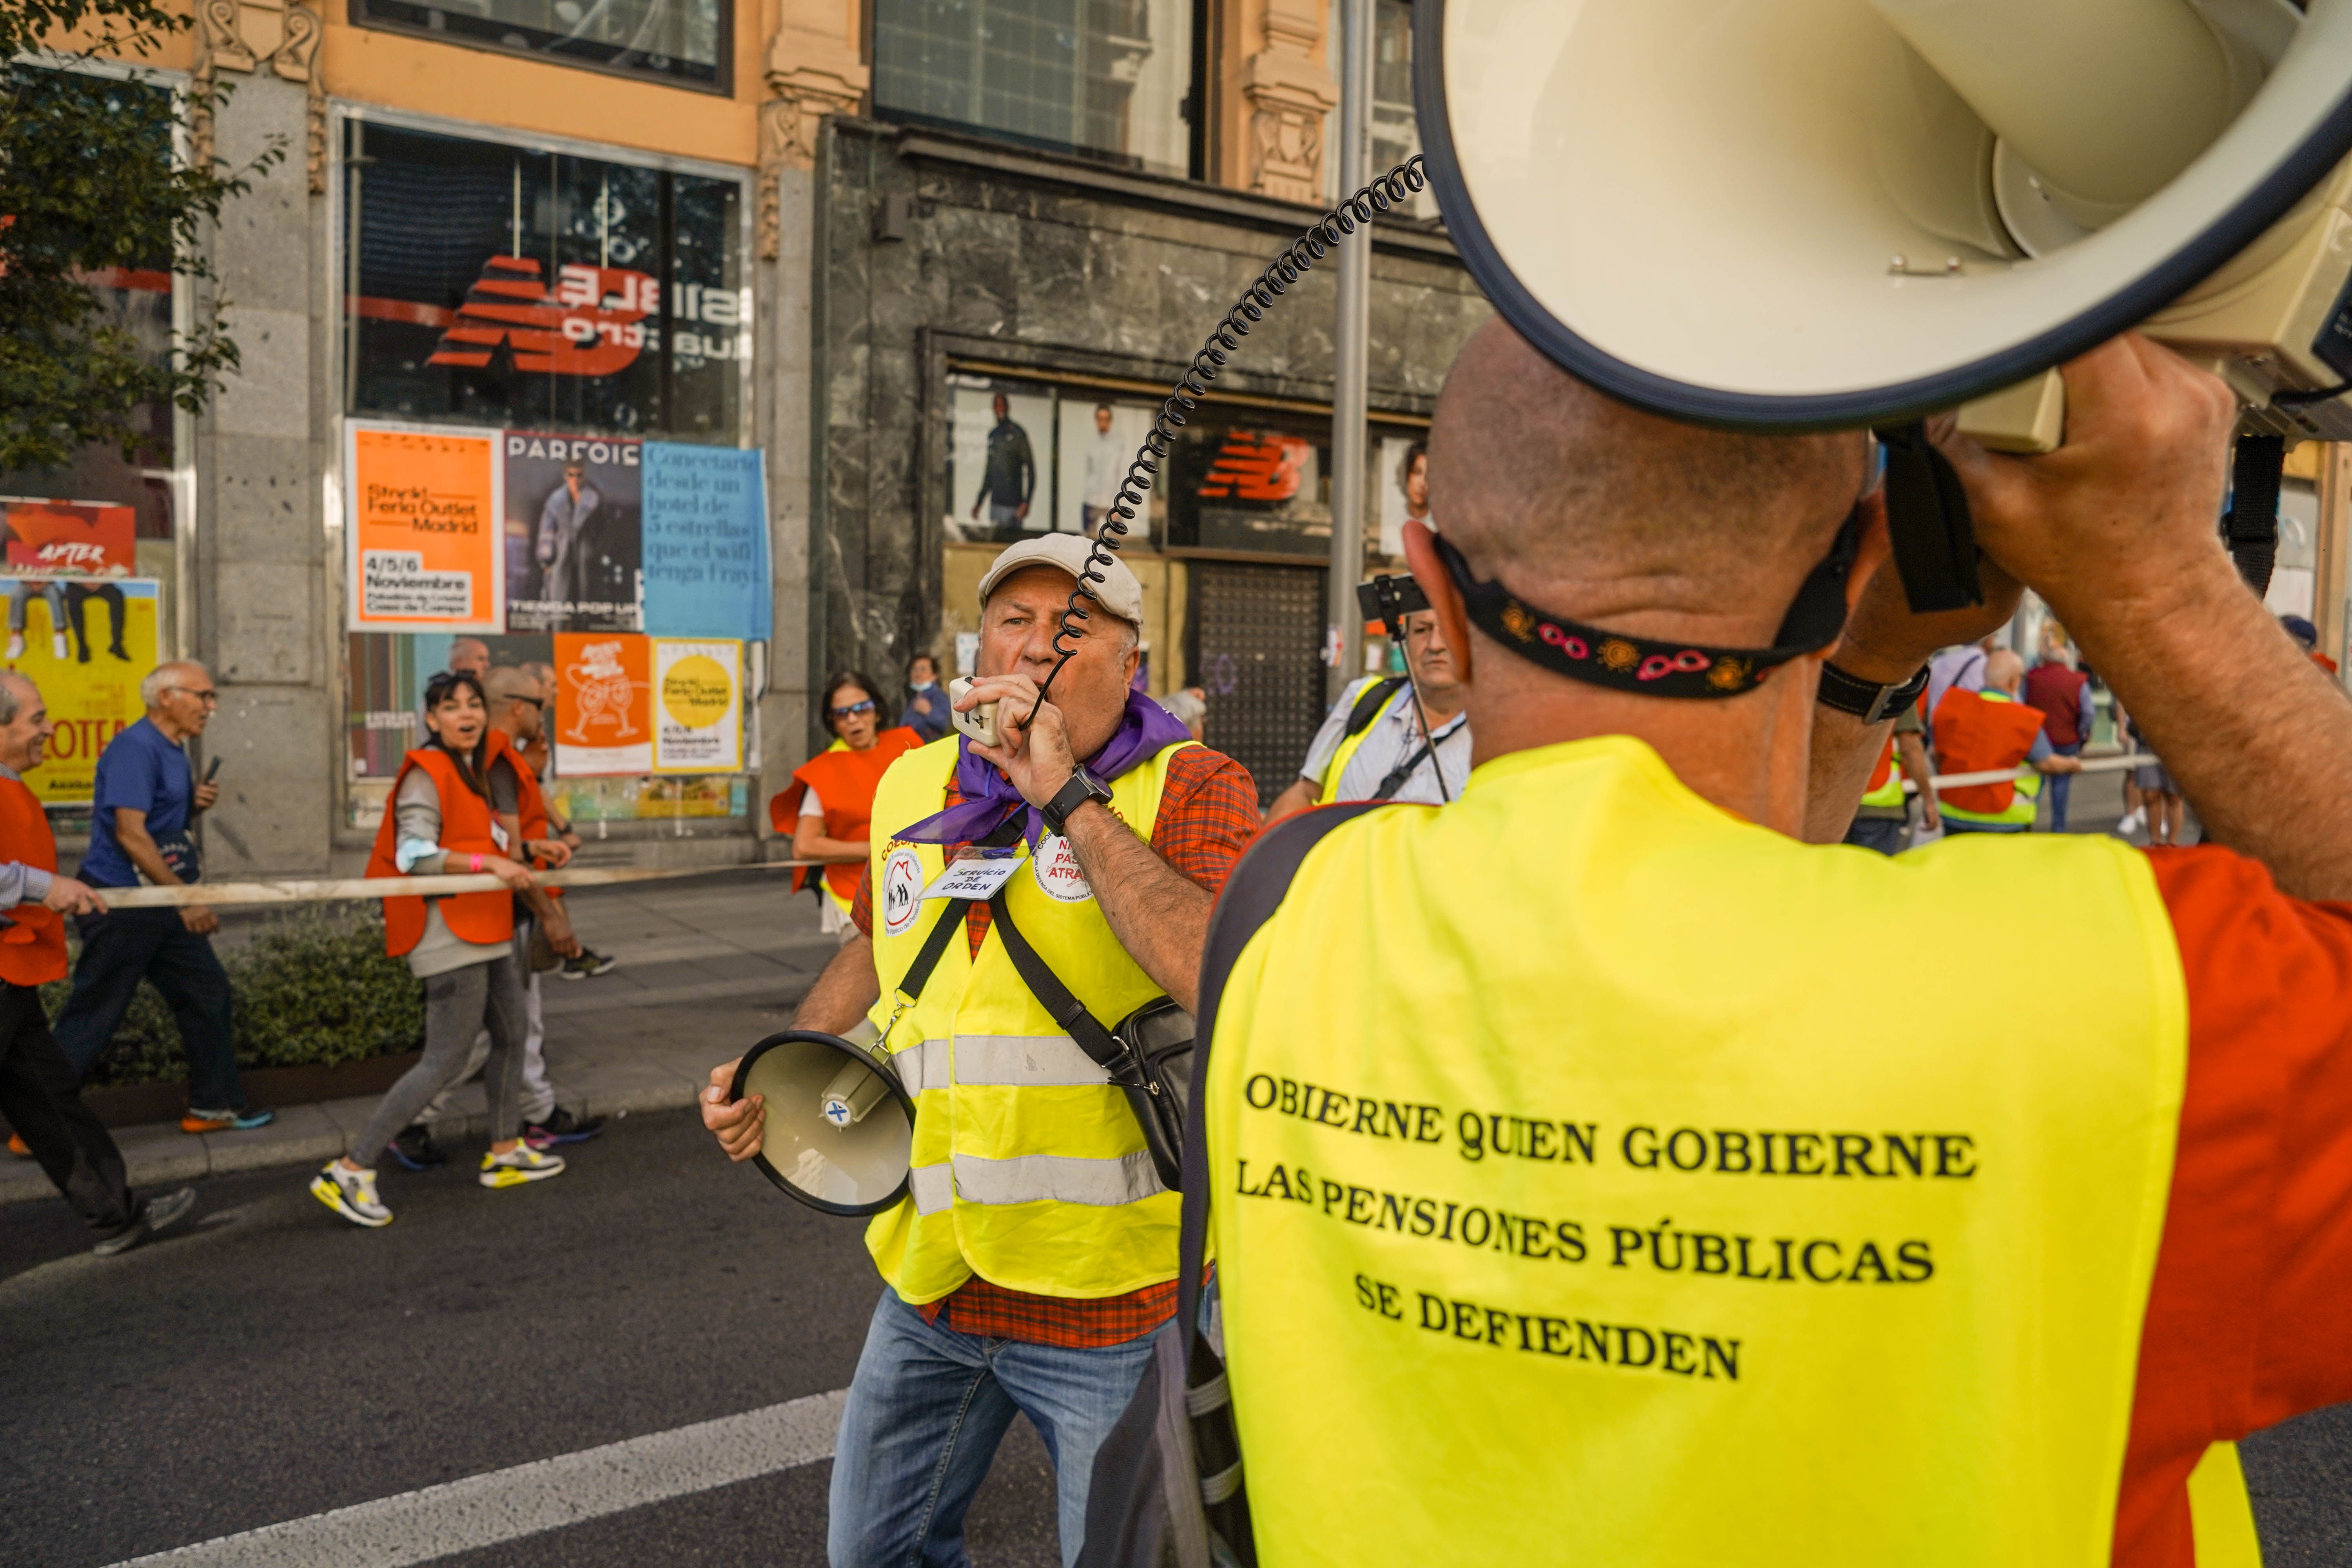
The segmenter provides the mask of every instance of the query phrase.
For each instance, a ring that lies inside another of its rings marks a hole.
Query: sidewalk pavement
[[[792,1012],[838,944],[820,932],[814,899],[787,894],[787,872],[724,870],[680,879],[575,890],[565,899],[583,942],[620,961],[606,975],[573,982],[542,974],[546,1058],[560,1102],[584,1117],[689,1107],[707,1082],[709,1068],[787,1025]],[[250,1131],[188,1135],[173,1122],[113,1130],[134,1187],[151,1191],[213,1174],[282,1165],[319,1164],[346,1152],[378,1100],[369,1096],[282,1109],[270,1126]],[[477,1082],[462,1089],[435,1133],[465,1155],[488,1132],[483,1088]],[[58,1197],[54,1188],[33,1162],[0,1157],[0,1204]]]

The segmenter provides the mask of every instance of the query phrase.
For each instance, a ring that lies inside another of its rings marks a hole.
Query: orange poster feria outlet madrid
[[[433,432],[353,425],[350,429],[350,623],[352,630],[499,632],[505,628],[497,433]]]

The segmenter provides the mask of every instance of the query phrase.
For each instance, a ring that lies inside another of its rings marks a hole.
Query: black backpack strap
[[[2233,453],[2232,503],[2223,519],[2223,531],[2232,560],[2244,581],[2258,596],[2266,594],[2275,562],[2279,508],[2285,446],[2283,437],[2242,434],[2236,438]]]
[[[1351,737],[1361,733],[1370,725],[1399,689],[1406,684],[1407,678],[1403,676],[1390,676],[1374,682],[1361,692],[1350,710],[1345,728],[1345,734]]]
[[[1279,908],[1305,858],[1332,830],[1381,805],[1368,801],[1310,810],[1286,819],[1260,836],[1234,870],[1213,910],[1203,955],[1198,1002],[1190,1114],[1187,1118],[1182,1162],[1178,1323],[1191,1343],[1186,1392],[1207,1513],[1218,1534],[1246,1565],[1255,1561],[1223,1363],[1198,1329],[1209,1207],[1206,1093],[1210,1056],[1223,990],[1244,947]],[[1212,1502],[1205,1494],[1223,1494]]]
[[[1018,974],[1057,1026],[1071,1037],[1093,1061],[1123,1085],[1134,1077],[1126,1050],[1054,973],[1013,922],[1004,893],[1001,889],[989,900],[993,924]]]

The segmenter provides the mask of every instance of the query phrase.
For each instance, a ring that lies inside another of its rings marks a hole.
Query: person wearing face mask
[[[309,1188],[326,1206],[359,1226],[380,1228],[394,1217],[375,1189],[375,1165],[389,1142],[442,1090],[463,1077],[477,1033],[487,1026],[492,1043],[484,1070],[492,1142],[478,1172],[479,1184],[490,1189],[519,1185],[560,1174],[566,1163],[520,1139],[520,1083],[528,1023],[520,962],[514,950],[514,894],[532,895],[540,886],[516,855],[562,858],[560,844],[519,843],[494,809],[491,779],[498,765],[518,765],[507,737],[492,726],[482,683],[469,672],[445,672],[427,684],[425,705],[433,740],[406,754],[365,872],[369,878],[492,873],[510,890],[383,900],[387,952],[405,959],[425,990],[425,1043],[420,1060],[384,1094],[349,1155],[327,1163]]]
[[[871,680],[856,671],[844,671],[828,679],[819,708],[835,738],[831,746],[794,772],[793,784],[771,801],[772,826],[779,833],[792,833],[793,858],[827,862],[820,879],[804,868],[793,871],[793,891],[818,880],[822,931],[845,941],[856,929],[849,917],[868,851],[868,833],[876,790],[893,761],[924,742],[911,726],[887,728]],[[945,695],[934,694],[940,713],[947,712]]]
[[[908,695],[901,714],[905,726],[913,731],[925,744],[943,737],[950,726],[948,700],[939,687],[937,660],[929,653],[919,653],[908,660],[907,676]]]
[[[872,1021],[916,1101],[909,1197],[873,1220],[866,1239],[885,1282],[845,1405],[833,1472],[828,1552],[835,1568],[960,1560],[962,1518],[1013,1415],[1026,1414],[1054,1454],[1064,1563],[1079,1552],[1093,1463],[1176,1300],[1178,1194],[1163,1186],[1125,1096],[1032,991],[1006,946],[1005,925],[1104,1029],[1162,996],[1191,1008],[1213,900],[1259,825],[1255,787],[1244,767],[1202,745],[1151,699],[1132,692],[1144,597],[1133,573],[1114,559],[1100,568],[1070,661],[1055,671],[1055,637],[1089,553],[1085,539],[1055,533],[1004,550],[981,582],[980,676],[957,707],[994,704],[995,745],[961,734],[898,758],[877,791],[866,866],[851,911],[857,929],[803,1002],[793,1026],[840,1034]],[[734,1062],[714,1068],[702,1115],[730,1158],[746,1161],[761,1147],[765,1107],[758,1095],[730,1104]],[[987,901],[922,898],[954,855],[1002,866],[997,893]],[[932,961],[927,980],[908,981],[920,955]]]

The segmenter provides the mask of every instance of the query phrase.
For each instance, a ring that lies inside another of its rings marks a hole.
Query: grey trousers
[[[529,971],[523,987],[527,1025],[520,1082],[520,1107],[523,1122],[543,1123],[558,1104],[544,1062],[541,975]],[[478,1029],[464,1069],[456,1080],[437,1093],[417,1118],[428,1127],[437,1123],[446,1115],[457,1090],[485,1069],[492,1043],[488,1029]]]
[[[493,1142],[515,1140],[520,1127],[519,1090],[527,1017],[519,964],[510,952],[491,962],[473,964],[425,979],[425,1044],[421,1059],[385,1093],[349,1157],[362,1167],[374,1168],[387,1142],[413,1121],[434,1096],[460,1079],[478,1033],[487,1026],[491,1042],[485,1079]]]

